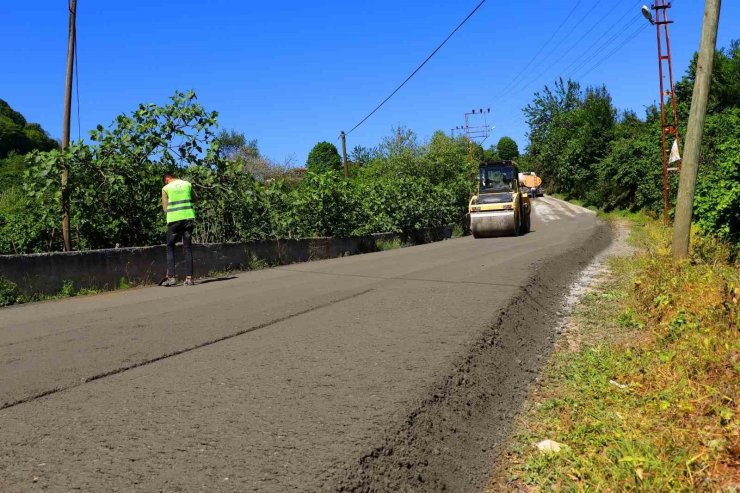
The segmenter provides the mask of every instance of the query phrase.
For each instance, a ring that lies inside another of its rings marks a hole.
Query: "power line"
[[[366,116],[350,130],[345,135],[349,135],[366,121],[400,90],[403,86],[413,78],[415,74],[421,70],[421,69],[449,40],[480,8],[484,4],[486,0],[481,0],[478,4],[457,26],[414,71],[388,96],[379,104]]]
[[[599,66],[624,47],[624,46],[635,38],[643,31],[651,25],[646,23],[645,25],[641,26],[636,30],[631,33],[623,42],[616,47],[609,53],[603,57],[595,64],[586,71],[580,74],[579,77],[582,78],[584,77]]]
[[[599,3],[595,3],[592,7],[586,11],[584,15],[577,21],[563,37],[558,40],[552,48],[553,51],[557,50],[570,36],[575,30],[595,9],[599,7]],[[497,99],[503,99],[511,95],[521,92],[523,87],[527,87],[542,76],[545,71],[541,71],[534,79],[530,79],[528,83],[524,85],[520,84],[513,85],[502,92]],[[547,67],[549,68],[553,65],[552,63]]]
[[[635,24],[635,19],[632,19],[612,36],[604,42],[599,45],[595,53],[587,57],[577,58],[575,64],[576,68],[567,75],[570,77],[575,74],[585,66],[588,66],[596,58],[604,59],[611,56],[623,46],[627,42],[633,38],[636,34],[629,34],[626,39],[621,37],[625,30]],[[526,84],[520,84],[516,90],[510,92],[508,95],[513,95],[518,94],[523,91],[532,86],[544,74],[544,70],[536,78],[532,79]],[[612,48],[614,41],[618,42],[624,39],[624,43],[618,46],[617,49],[604,56],[599,54]],[[585,74],[590,72],[602,63],[598,62]],[[619,19],[625,18],[626,13]],[[576,46],[571,46],[570,51]],[[603,33],[600,39],[606,35]],[[586,53],[592,51],[589,48]],[[607,33],[612,31],[610,28]],[[582,73],[581,77],[586,75]],[[638,18],[642,18],[638,14]],[[572,62],[569,67],[573,65]]]
[[[589,56],[571,63],[563,72],[568,74],[568,76],[575,74],[580,71],[583,67],[589,65],[593,60],[612,47],[615,42],[619,42],[625,32],[638,24],[642,25],[645,21],[640,13],[637,13],[630,21],[604,41],[594,47],[595,48]]]
[[[591,26],[591,28],[586,31],[563,53],[561,55],[556,61],[550,64],[544,71],[545,72],[554,66],[566,57],[570,53],[592,32],[601,24],[601,19]],[[619,6],[619,4],[615,4],[611,10],[607,13],[605,17],[607,17],[613,13]]]
[[[616,30],[618,35],[622,30],[628,28],[632,21],[628,21],[624,26],[620,28],[620,23],[631,13],[635,13],[635,7],[639,5],[643,1],[638,1],[637,3],[630,4],[630,6],[618,20],[612,23],[611,27],[602,33],[597,39],[590,43],[590,48],[583,54],[590,53],[598,53],[602,51],[603,46],[607,46],[615,37],[613,34],[607,41],[601,42],[604,38]],[[576,66],[578,66],[583,61],[577,58],[563,69],[562,73],[567,73]]]
[[[502,93],[507,91],[520,77],[550,43],[560,30],[567,22],[582,2],[582,0],[579,0],[560,24],[544,44],[540,48],[537,52],[528,62],[516,75],[510,82],[506,84],[502,90]]]
[[[557,64],[566,58],[585,38],[590,33],[603,22],[603,18],[601,16],[594,24],[579,37],[577,41],[576,41],[560,54],[560,56],[550,63],[533,78],[529,79],[529,81],[518,85],[518,87],[513,88],[505,93],[502,97],[508,96],[520,93],[522,91],[538,81],[544,75]],[[562,43],[586,17],[585,15],[569,32],[554,49]],[[606,15],[608,16],[618,8],[619,4],[615,4],[611,10]],[[600,5],[596,4],[594,6],[586,15]]]

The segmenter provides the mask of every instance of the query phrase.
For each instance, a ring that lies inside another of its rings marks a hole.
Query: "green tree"
[[[694,203],[695,221],[704,231],[724,238],[736,243],[740,242],[740,106],[729,108],[707,116]]]
[[[496,145],[492,145],[488,147],[490,148],[484,150],[483,159],[486,161],[494,161],[499,160],[501,159],[498,152]]]
[[[358,166],[364,166],[370,163],[372,159],[374,153],[372,149],[363,146],[357,145],[351,151],[349,157],[350,161],[354,164]]]
[[[740,107],[740,40],[732,40],[728,49],[721,49],[716,51],[714,61],[708,106],[707,110],[709,114],[720,112],[728,108]],[[693,91],[698,55],[695,53],[684,76],[676,84],[675,91],[680,114],[680,119],[685,122],[688,117]]]
[[[560,77],[551,89],[547,84],[542,91],[535,93],[533,101],[523,109],[525,120],[529,127],[529,140],[527,151],[535,155],[540,154],[551,129],[551,124],[560,116],[576,108],[580,102],[580,84],[569,79],[565,81]]]
[[[239,132],[235,130],[227,130],[223,129],[218,134],[216,138],[221,155],[228,159],[232,159],[239,155],[246,156],[260,156],[256,139],[249,140],[243,132]]]
[[[505,160],[511,160],[515,159],[519,157],[519,150],[517,145],[515,141],[511,138],[507,136],[502,136],[499,140],[496,148],[500,159]]]
[[[22,114],[12,109],[6,101],[0,99],[0,195],[13,188],[20,186],[25,168],[25,155],[34,150],[48,151],[57,147],[57,142],[50,138],[47,132],[43,130],[39,124],[33,123],[28,123]],[[10,194],[15,198],[15,194]]]
[[[541,175],[546,186],[552,191],[558,191],[575,198],[585,198],[586,193],[595,181],[595,164],[608,153],[616,118],[616,111],[612,104],[610,95],[605,87],[588,87],[584,93],[576,82],[557,80],[553,90],[546,86],[542,93],[536,93],[533,101],[524,110],[530,129],[528,151],[536,165],[536,171]]]
[[[414,230],[462,220],[474,183],[475,162],[482,158],[483,150],[477,143],[471,147],[473,160],[469,159],[468,142],[463,138],[453,139],[437,131],[428,142],[421,143],[410,129],[398,128],[373,151],[363,148],[356,153],[364,162],[347,181],[338,170],[340,161],[336,148],[327,142],[317,145],[311,162],[318,163],[300,179],[292,178],[286,166],[276,165],[260,154],[256,142],[233,130],[216,133],[216,113],[201,108],[193,93],[176,93],[166,105],[143,104],[132,113],[119,115],[109,127],[98,126],[91,134],[90,143],[74,142],[67,150],[35,151],[27,156],[14,155],[13,159],[28,166],[22,185],[0,195],[0,253],[22,253],[60,249],[59,215],[61,196],[59,175],[63,167],[70,169],[71,229],[75,249],[156,244],[163,240],[164,224],[159,203],[162,173],[171,169],[192,182],[196,191],[198,220],[195,235],[197,242],[218,242],[313,236],[336,236],[387,231],[394,231],[410,235]]]
[[[186,174],[189,167],[219,169],[218,144],[215,138],[216,113],[205,111],[192,91],[187,93],[176,92],[168,105],[143,104],[131,114],[120,114],[108,129],[100,125],[90,133],[93,146],[78,142],[63,151],[35,152],[28,156],[30,167],[24,184],[29,200],[35,203],[35,221],[45,229],[44,239],[31,246],[35,251],[46,246],[59,247],[58,220],[61,208],[60,174],[63,164],[70,169],[69,193],[72,207],[71,230],[76,249],[110,247],[116,244],[131,246],[158,243],[163,239],[164,225],[159,202],[162,172],[179,169],[179,174]]]
[[[586,197],[588,202],[608,210],[619,209],[636,211],[644,209],[655,210],[662,207],[662,167],[656,164],[661,162],[661,149],[660,116],[655,107],[648,107],[646,121],[641,120],[634,112],[628,111],[622,114],[614,129],[614,137],[609,146],[609,153],[595,165],[591,185],[586,187],[587,193]]]
[[[47,132],[43,130],[39,124],[33,123],[28,123],[24,117],[18,112],[12,109],[6,101],[0,99],[0,159],[4,159],[10,154],[25,154],[36,149],[44,151],[53,149],[58,146],[57,142],[50,138]]]
[[[23,173],[26,167],[26,159],[25,155],[11,153],[6,159],[0,160],[0,194],[13,187],[19,187],[22,183]]]
[[[309,153],[306,164],[307,169],[313,172],[320,173],[330,171],[340,171],[342,168],[341,158],[335,145],[325,141],[323,141],[316,144]]]

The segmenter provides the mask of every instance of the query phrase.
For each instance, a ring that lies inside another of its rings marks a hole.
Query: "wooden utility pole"
[[[349,174],[348,166],[348,162],[346,150],[346,135],[344,131],[341,131],[340,137],[341,137],[342,152],[344,173],[345,178],[348,178]]]
[[[712,74],[715,51],[721,0],[706,0],[700,46],[687,131],[682,170],[680,176],[672,238],[672,255],[675,260],[687,257],[688,253],[695,187],[698,170],[698,164]]]
[[[77,0],[69,0],[69,22],[68,47],[66,73],[65,96],[63,118],[62,151],[69,147],[70,134],[71,100],[72,93],[73,71],[75,53],[76,9]],[[70,206],[67,186],[69,177],[69,172],[68,163],[64,162],[61,176],[62,218],[62,227],[64,246],[64,251],[71,251],[70,228]]]

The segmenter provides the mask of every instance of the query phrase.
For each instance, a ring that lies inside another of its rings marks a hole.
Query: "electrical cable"
[[[529,67],[551,42],[555,36],[571,17],[583,0],[579,0],[560,24],[544,44],[540,48],[537,52],[519,72],[514,77],[514,78],[507,83],[502,90],[502,93],[506,91],[517,82],[520,77]]]
[[[550,63],[533,78],[528,80],[528,82],[520,84],[515,88],[513,88],[502,95],[501,98],[517,94],[530,87],[539,80],[552,68],[561,61],[577,47],[584,38],[603,22],[602,18],[599,18],[591,27],[582,34],[578,40],[561,53],[560,56]],[[614,12],[619,5],[617,3],[609,12],[607,16]],[[574,30],[572,28],[568,35]],[[584,16],[579,23],[586,17]]]
[[[345,135],[349,135],[366,121],[384,105],[389,100],[417,74],[426,64],[472,16],[476,13],[485,2],[487,0],[481,0],[478,4],[455,28],[414,71],[391,93],[366,116],[350,130]]]
[[[579,37],[577,41],[570,46],[566,51],[562,53],[560,57],[553,62],[544,69],[543,72],[547,72],[551,68],[561,61],[571,52],[596,28],[600,25],[600,21],[591,26],[591,28],[586,31]],[[613,9],[606,14],[606,18],[613,13],[619,5],[615,4]]]
[[[615,43],[619,43],[621,37],[624,32],[638,24],[641,24],[645,21],[639,13],[634,18],[619,31],[615,33],[609,38],[599,45],[593,54],[578,61],[567,68],[564,71],[569,77],[577,73],[585,66],[590,65],[593,60],[601,56],[601,54],[612,48]]]
[[[593,3],[595,4],[588,10],[583,15],[570,29],[552,48],[553,51],[557,50],[563,43],[567,39],[568,39],[578,26],[583,23],[586,18],[595,10],[601,6],[597,3]],[[504,89],[498,99],[504,98],[513,93],[515,94],[519,92],[522,86],[520,83]],[[546,69],[540,72],[540,74],[534,78],[539,79],[543,73],[551,67],[561,59],[563,55],[555,62],[550,63]],[[531,85],[530,81],[527,85]]]
[[[624,31],[630,27],[630,24],[624,26],[623,30],[618,32],[601,45],[598,52],[591,56],[579,62],[575,69],[566,76],[559,76],[562,78],[569,78],[575,80],[586,75],[602,63],[597,62],[587,71],[579,75],[579,77],[574,77],[584,66],[588,66],[595,58],[604,59],[611,56],[625,44],[631,40],[648,25],[640,26],[637,30],[632,32],[625,38],[620,38]],[[520,86],[519,89],[509,95],[515,95],[532,86],[538,79],[533,79],[530,83]],[[606,56],[598,54],[613,48],[614,42],[621,43]],[[637,24],[636,20],[641,19],[641,16],[638,16],[630,22],[632,26]]]
[[[597,39],[590,43],[590,47],[584,54],[584,56],[592,52],[597,53],[601,51],[602,40],[615,30],[620,31],[620,24],[630,13],[634,13],[634,8],[642,3],[642,1],[637,2],[630,5],[630,6],[618,20],[612,23],[611,27],[602,33]],[[582,62],[582,60],[576,59],[563,69],[562,73],[567,73],[575,66]],[[626,29],[628,25],[626,25],[621,29]],[[602,44],[608,45],[608,41]],[[632,24],[630,20],[627,24]]]
[[[628,43],[634,39],[643,31],[649,27],[651,27],[648,23],[634,31],[619,45],[608,54],[597,61],[598,62],[587,70],[587,71],[580,74],[578,78],[583,78],[591,72],[624,47]]]

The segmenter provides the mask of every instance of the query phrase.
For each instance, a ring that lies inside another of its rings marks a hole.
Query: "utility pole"
[[[643,14],[652,24],[656,26],[658,57],[661,122],[663,178],[663,191],[664,205],[663,218],[664,224],[668,225],[669,199],[670,194],[669,185],[669,171],[680,171],[680,160],[676,168],[669,168],[669,158],[672,145],[668,140],[671,135],[677,146],[679,141],[677,111],[677,106],[674,89],[669,31],[668,26],[674,22],[668,20],[667,10],[672,6],[667,0],[657,0],[651,7],[655,12],[655,19],[652,18],[647,7],[643,7]],[[665,90],[664,78],[667,71],[669,87]],[[671,105],[670,113],[666,106],[666,98],[670,99]]]
[[[713,68],[721,0],[706,0],[699,53],[698,58],[687,132],[683,169],[680,176],[679,186],[672,238],[672,255],[675,261],[688,256],[693,205],[700,150]]]
[[[347,179],[349,175],[348,166],[348,162],[346,150],[346,135],[344,131],[341,131],[340,135],[341,139],[342,151],[343,161],[344,175]]]
[[[63,117],[62,150],[69,148],[72,85],[73,71],[75,52],[76,28],[76,10],[77,0],[69,0],[69,26],[65,94]],[[64,246],[64,251],[71,251],[70,228],[70,209],[69,196],[67,187],[69,178],[69,172],[68,163],[64,162],[61,177],[61,189],[62,211],[63,215],[62,222],[62,227]]]
[[[468,159],[472,162],[472,145],[474,141],[482,145],[482,144],[490,135],[491,126],[487,122],[487,114],[490,114],[490,108],[487,108],[485,112],[483,109],[476,110],[474,109],[470,112],[465,112],[465,121],[464,130],[468,143]],[[475,118],[482,119],[482,124],[472,125],[471,124]]]

